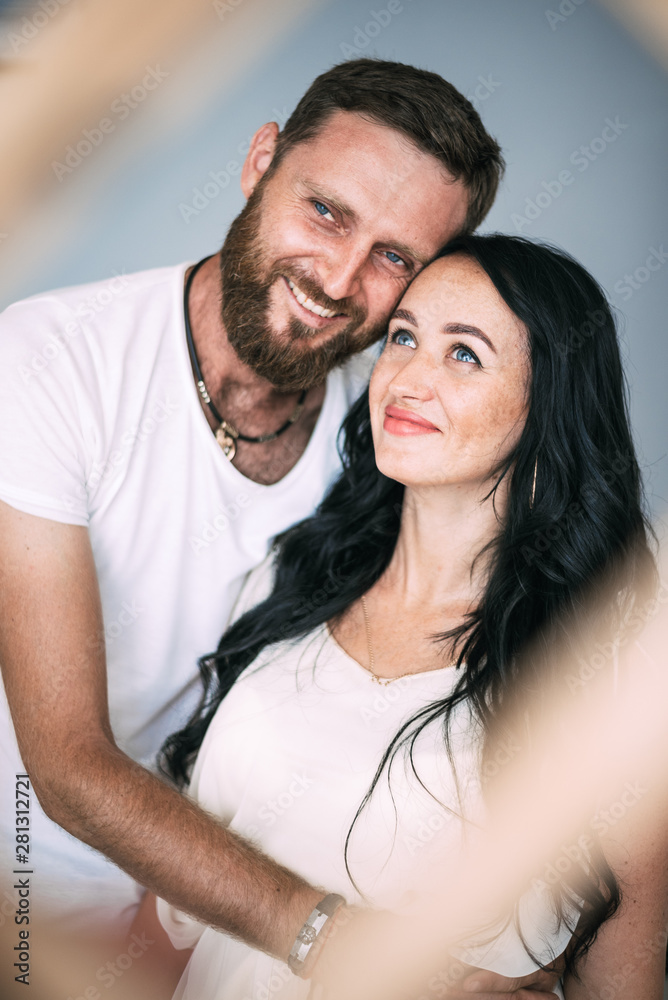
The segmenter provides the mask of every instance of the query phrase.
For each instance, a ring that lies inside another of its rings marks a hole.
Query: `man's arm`
[[[105,854],[138,882],[205,923],[224,929],[285,960],[300,927],[323,894],[269,859],[127,756],[115,745],[108,712],[102,614],[96,573],[87,529],[24,514],[0,502],[0,664],[21,754],[40,803],[49,817],[79,839]]]

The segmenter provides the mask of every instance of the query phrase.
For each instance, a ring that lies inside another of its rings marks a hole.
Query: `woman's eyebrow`
[[[416,327],[418,324],[416,318],[411,312],[403,308],[400,307],[395,310],[390,319],[399,319],[410,323]]]
[[[495,348],[488,336],[478,328],[471,325],[459,323],[450,323],[441,328],[443,333],[458,334],[466,334],[471,335],[480,339],[491,349],[493,353],[497,353]]]

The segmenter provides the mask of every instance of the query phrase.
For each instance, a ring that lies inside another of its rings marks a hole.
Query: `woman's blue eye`
[[[398,329],[392,333],[390,341],[401,346],[415,347],[415,341],[413,335],[408,331],[404,329]]]
[[[472,351],[465,347],[460,346],[455,349],[454,356],[455,360],[466,363],[470,363],[479,364],[478,359]]]
[[[322,203],[317,201],[313,203],[316,210],[320,215],[324,217],[331,214],[330,210]]]

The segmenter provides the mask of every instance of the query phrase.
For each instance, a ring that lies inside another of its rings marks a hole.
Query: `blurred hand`
[[[474,970],[458,983],[448,988],[443,996],[457,1000],[500,1000],[503,996],[517,1000],[556,1000],[557,996],[553,991],[557,984],[563,969],[563,961],[559,958],[549,970],[540,970],[523,977],[511,978],[481,969]]]
[[[401,919],[387,912],[342,907],[336,915],[312,974],[308,1000],[365,1000],[370,995],[412,1000],[418,997],[433,1000],[520,1000],[559,1000],[554,990],[564,969],[564,959],[562,955],[546,970],[540,970],[523,977],[511,978],[471,966],[465,966],[459,961],[453,964],[459,973],[455,980],[447,971],[432,978],[428,986],[414,989],[415,978],[406,969],[399,956],[388,953],[388,945]],[[386,980],[384,986],[379,988],[381,978]]]

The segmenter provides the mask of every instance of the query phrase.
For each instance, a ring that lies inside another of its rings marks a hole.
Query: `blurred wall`
[[[607,290],[620,315],[625,359],[632,395],[632,415],[652,508],[660,516],[668,504],[668,395],[663,384],[668,370],[668,201],[666,197],[668,79],[660,67],[594,0],[340,0],[278,0],[254,11],[251,0],[213,0],[204,41],[184,59],[163,63],[161,83],[122,118],[114,114],[114,129],[72,170],[54,171],[54,191],[27,222],[6,263],[1,303],[44,289],[199,257],[216,250],[242,202],[237,175],[249,135],[267,119],[282,122],[315,75],[344,58],[370,54],[412,63],[440,72],[473,100],[487,126],[503,145],[508,164],[504,186],[484,227],[545,238],[567,248],[587,266]],[[0,52],[12,55],[11,22],[0,24]],[[227,43],[233,30],[239,34],[232,55]]]

